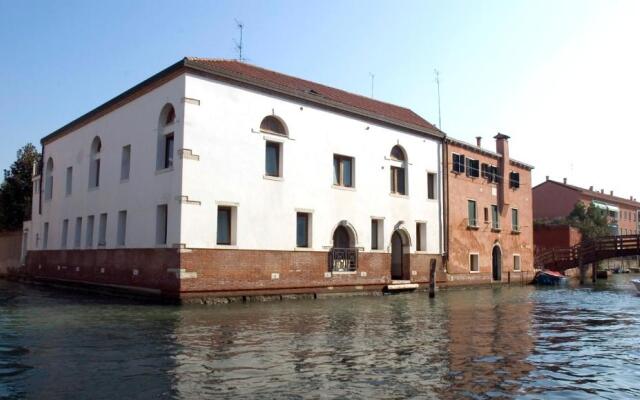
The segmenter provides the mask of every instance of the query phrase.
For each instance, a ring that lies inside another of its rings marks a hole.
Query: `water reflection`
[[[520,398],[587,397],[629,398],[640,396],[640,350],[636,349],[640,332],[640,299],[626,283],[617,280],[598,288],[542,290],[521,286],[443,291],[433,300],[422,294],[216,306],[170,307],[128,303],[44,290],[0,282],[0,398],[198,398],[205,397],[228,398]]]

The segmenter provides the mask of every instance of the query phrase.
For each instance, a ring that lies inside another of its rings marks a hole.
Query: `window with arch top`
[[[45,188],[44,192],[45,196],[45,200],[49,200],[52,198],[53,182],[53,173],[54,165],[53,158],[49,157],[46,164],[45,169]]]
[[[405,151],[398,144],[391,149],[390,155],[390,159],[392,162],[390,169],[390,174],[391,194],[407,195],[407,159]]]
[[[97,135],[93,140],[91,145],[90,152],[89,180],[89,188],[96,188],[100,186],[100,171],[101,163],[100,165],[101,149],[102,145],[101,140]]]
[[[157,163],[156,168],[159,170],[172,168],[174,160],[174,144],[175,140],[173,123],[175,122],[176,116],[175,109],[171,103],[167,103],[161,110],[158,123]]]
[[[288,135],[286,127],[283,122],[278,118],[274,116],[267,116],[260,122],[260,130],[264,132],[285,136]]]

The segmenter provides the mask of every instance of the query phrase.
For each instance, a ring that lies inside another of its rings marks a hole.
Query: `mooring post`
[[[430,266],[430,271],[429,292],[429,297],[434,299],[435,295],[435,283],[436,265],[436,261],[435,259],[431,259]]]
[[[581,253],[580,253],[578,258],[579,262],[580,283],[582,285],[586,284],[585,283],[585,279],[586,271],[585,265],[583,263],[583,258]]]
[[[597,277],[597,262],[595,262],[591,265],[593,265],[592,270],[592,283],[596,283]]]
[[[511,284],[511,271],[508,271],[508,284]]]

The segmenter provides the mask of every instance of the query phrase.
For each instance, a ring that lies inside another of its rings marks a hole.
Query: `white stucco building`
[[[426,283],[430,259],[441,265],[443,248],[442,172],[442,132],[407,109],[235,61],[186,58],[42,139],[43,167],[34,178],[33,218],[24,225],[27,245],[26,270],[35,277],[112,286],[182,296],[192,293],[288,293],[379,288],[398,280]]]

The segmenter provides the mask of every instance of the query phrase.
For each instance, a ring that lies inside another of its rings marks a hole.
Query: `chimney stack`
[[[480,136],[478,136],[476,137],[477,147],[481,147],[481,143],[482,137]]]
[[[508,182],[508,176],[510,165],[509,151],[508,142],[509,136],[499,133],[494,138],[496,141],[496,152],[501,155],[499,162],[499,166],[500,172],[503,177],[500,181],[498,191],[499,189],[499,196],[500,210],[504,206],[508,206],[510,202],[509,196],[510,194]]]
[[[549,181],[549,177],[547,174],[546,179],[546,181]]]
[[[610,192],[611,197],[612,196],[614,195],[614,191],[612,189]]]
[[[633,201],[634,200],[632,195],[631,197],[630,195],[630,200]]]
[[[600,192],[602,194],[604,194],[604,189],[601,189]]]
[[[565,178],[567,177],[563,178],[563,183],[566,184],[567,184],[567,178]]]
[[[595,190],[594,189],[594,186],[590,186],[589,189],[591,191]]]

